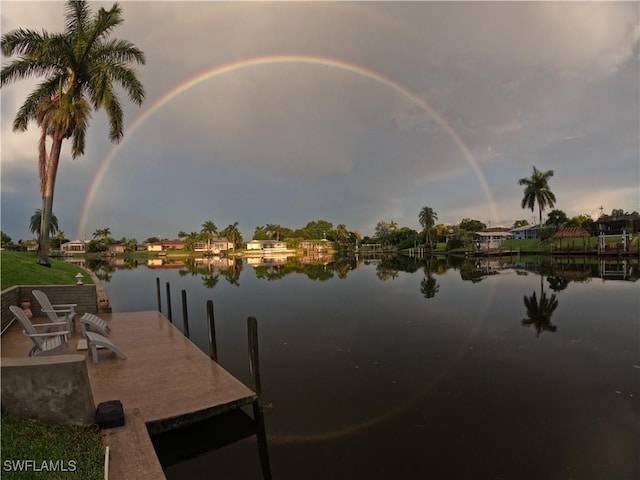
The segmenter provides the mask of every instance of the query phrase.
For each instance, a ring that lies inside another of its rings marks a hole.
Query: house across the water
[[[492,228],[488,228],[481,232],[475,232],[474,234],[477,251],[486,250],[492,250],[500,248],[504,240],[513,238],[513,236],[507,227],[494,227]]]
[[[604,215],[595,221],[596,230],[598,234],[603,233],[606,235],[619,235],[626,231],[628,233],[640,233],[640,214],[635,212],[631,214],[616,216],[612,216]]]
[[[526,225],[521,227],[513,228],[509,231],[512,235],[515,240],[523,239],[535,239],[539,237],[539,233],[540,227],[539,225]]]
[[[77,239],[72,241],[66,242],[60,245],[60,248],[62,252],[70,254],[77,253],[86,253],[86,242]]]

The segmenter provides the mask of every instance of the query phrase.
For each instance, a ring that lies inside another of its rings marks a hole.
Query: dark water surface
[[[263,396],[273,479],[610,479],[631,480],[640,478],[640,294],[637,262],[603,264],[591,259],[563,260],[561,264],[494,261],[490,263],[448,259],[430,260],[400,258],[329,261],[325,264],[305,265],[291,258],[286,264],[254,267],[240,261],[210,267],[178,264],[170,268],[99,267],[115,312],[157,309],[155,278],[160,277],[165,315],[165,282],[171,283],[174,324],[182,325],[180,289],[187,290],[191,339],[207,352],[205,300],[214,300],[220,364],[249,385],[245,318],[251,314],[258,318]],[[259,479],[260,467],[255,438],[248,438],[232,445],[165,468],[169,479]]]

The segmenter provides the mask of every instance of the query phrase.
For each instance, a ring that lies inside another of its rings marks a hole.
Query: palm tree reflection
[[[555,332],[558,328],[551,322],[551,318],[558,305],[555,292],[549,298],[544,290],[541,275],[541,292],[539,300],[535,291],[529,296],[524,295],[524,303],[526,308],[527,318],[522,320],[522,326],[533,326],[536,330],[536,335],[538,338],[543,331]]]
[[[435,278],[430,274],[423,278],[420,284],[420,290],[422,294],[423,294],[425,298],[433,298],[438,291],[440,287]]]

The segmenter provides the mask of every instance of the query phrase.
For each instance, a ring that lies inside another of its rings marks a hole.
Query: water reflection
[[[409,258],[378,255],[375,259],[360,257],[260,259],[252,261],[228,259],[160,261],[169,269],[139,261],[135,270],[116,272],[132,265],[97,265],[102,272],[113,272],[113,280],[106,286],[116,312],[155,308],[154,276],[189,292],[190,339],[207,352],[208,343],[204,305],[209,298],[215,301],[221,365],[243,381],[248,379],[241,318],[255,314],[261,322],[261,362],[264,367],[266,416],[274,478],[371,478],[508,478],[529,479],[566,477],[569,467],[574,478],[607,478],[606,471],[620,473],[617,478],[637,478],[637,381],[637,261],[600,263],[596,258],[559,259],[544,258],[483,259],[456,257]],[[244,441],[220,452],[195,458],[206,474],[198,475],[182,461],[168,468],[167,478],[209,478],[212,471],[220,478],[257,478],[251,473],[236,473],[255,459],[255,444]],[[610,450],[602,450],[602,437],[616,442]],[[537,448],[517,441],[513,438],[530,438]]]
[[[194,276],[200,276],[202,280],[202,284],[207,288],[212,289],[217,285],[221,276],[231,285],[238,287],[240,286],[239,281],[244,265],[241,259],[231,258],[209,257],[203,258],[188,258],[184,260],[179,271],[179,276],[184,277],[189,275]]]
[[[555,293],[548,297],[546,292],[542,291],[539,300],[536,296],[535,290],[530,296],[524,296],[524,304],[526,308],[527,318],[522,320],[522,325],[527,327],[534,326],[538,338],[543,331],[556,332],[557,327],[551,323],[551,318],[558,305]]]
[[[593,279],[638,281],[638,262],[634,260],[600,260],[596,258],[564,258],[536,257],[528,259],[471,258],[448,256],[420,258],[397,255],[379,255],[374,258],[357,256],[273,257],[247,259],[219,257],[196,258],[188,257],[177,259],[157,258],[145,260],[127,259],[100,259],[96,260],[70,259],[74,263],[92,270],[101,281],[110,282],[115,270],[143,267],[154,269],[178,269],[181,276],[200,276],[205,288],[215,288],[222,278],[230,285],[239,286],[240,275],[246,267],[251,267],[258,279],[270,281],[279,280],[291,274],[302,274],[312,280],[323,282],[333,278],[346,279],[351,272],[362,266],[375,265],[376,277],[383,282],[391,282],[398,279],[400,272],[415,273],[422,268],[424,276],[420,283],[420,290],[426,298],[432,298],[440,289],[434,275],[443,275],[451,270],[457,271],[463,281],[477,283],[501,273],[515,273],[519,275],[535,273],[545,277],[554,293],[565,290],[571,282],[589,282]],[[536,300],[541,302],[542,292]]]
[[[434,271],[432,258],[427,263],[424,267],[424,273],[425,277],[421,281],[420,286],[420,290],[424,297],[428,299],[435,297],[436,293],[438,293],[440,287],[436,279],[434,278],[433,273]],[[442,269],[436,269],[436,270],[440,274],[444,273]],[[443,270],[446,271],[446,268]]]

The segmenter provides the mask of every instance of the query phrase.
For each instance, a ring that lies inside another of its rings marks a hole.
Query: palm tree
[[[121,104],[114,90],[114,82],[122,86],[132,102],[140,106],[144,98],[144,89],[130,63],[145,64],[145,54],[129,41],[110,39],[111,31],[123,22],[122,11],[116,2],[109,11],[102,8],[93,16],[86,0],[68,0],[65,9],[66,28],[61,34],[19,28],[3,35],[1,41],[2,55],[18,57],[3,68],[0,74],[0,87],[21,79],[45,77],[28,97],[17,113],[13,123],[13,131],[25,132],[30,121],[34,120],[41,131],[39,143],[39,172],[43,205],[42,225],[40,229],[38,263],[49,266],[48,253],[49,229],[44,227],[49,225],[52,213],[54,189],[63,141],[70,138],[72,142],[72,155],[74,159],[84,154],[85,138],[92,107],[97,110],[105,108],[110,124],[109,139],[116,143],[123,136],[123,113]],[[46,137],[51,137],[50,151],[47,155]]]
[[[238,222],[234,222],[234,223],[227,226],[221,233],[225,237],[233,244],[233,248],[235,249],[239,243],[242,243],[242,235],[238,228]]]
[[[214,237],[218,235],[217,227],[213,221],[207,221],[202,224],[202,228],[201,232],[206,235],[207,241],[207,250],[211,250],[211,241]]]
[[[265,227],[266,231],[273,240],[275,238],[278,242],[280,239],[280,235],[282,230],[282,226],[278,224],[267,224]]]
[[[431,207],[425,206],[420,210],[419,215],[419,222],[426,234],[427,242],[431,245],[430,231],[434,225],[438,217],[435,211]]]
[[[60,249],[61,245],[66,240],[65,232],[60,230],[59,229],[53,238],[53,242],[52,242],[55,247],[55,248]]]
[[[30,225],[29,227],[31,232],[39,236],[41,231],[42,225],[42,209],[37,209],[31,217],[30,220]],[[48,223],[49,225],[49,235],[53,235],[59,230],[59,226],[57,218],[52,212]]]
[[[103,229],[98,229],[94,232],[93,237],[104,241],[105,240],[109,238],[111,234],[110,228],[107,227]]]
[[[523,208],[530,208],[533,213],[536,201],[539,208],[539,225],[542,225],[542,212],[546,207],[553,208],[555,204],[556,200],[555,196],[550,189],[548,183],[549,179],[555,173],[551,170],[544,172],[540,171],[533,165],[533,175],[529,178],[522,178],[518,180],[519,185],[525,186],[524,196],[520,206]]]

